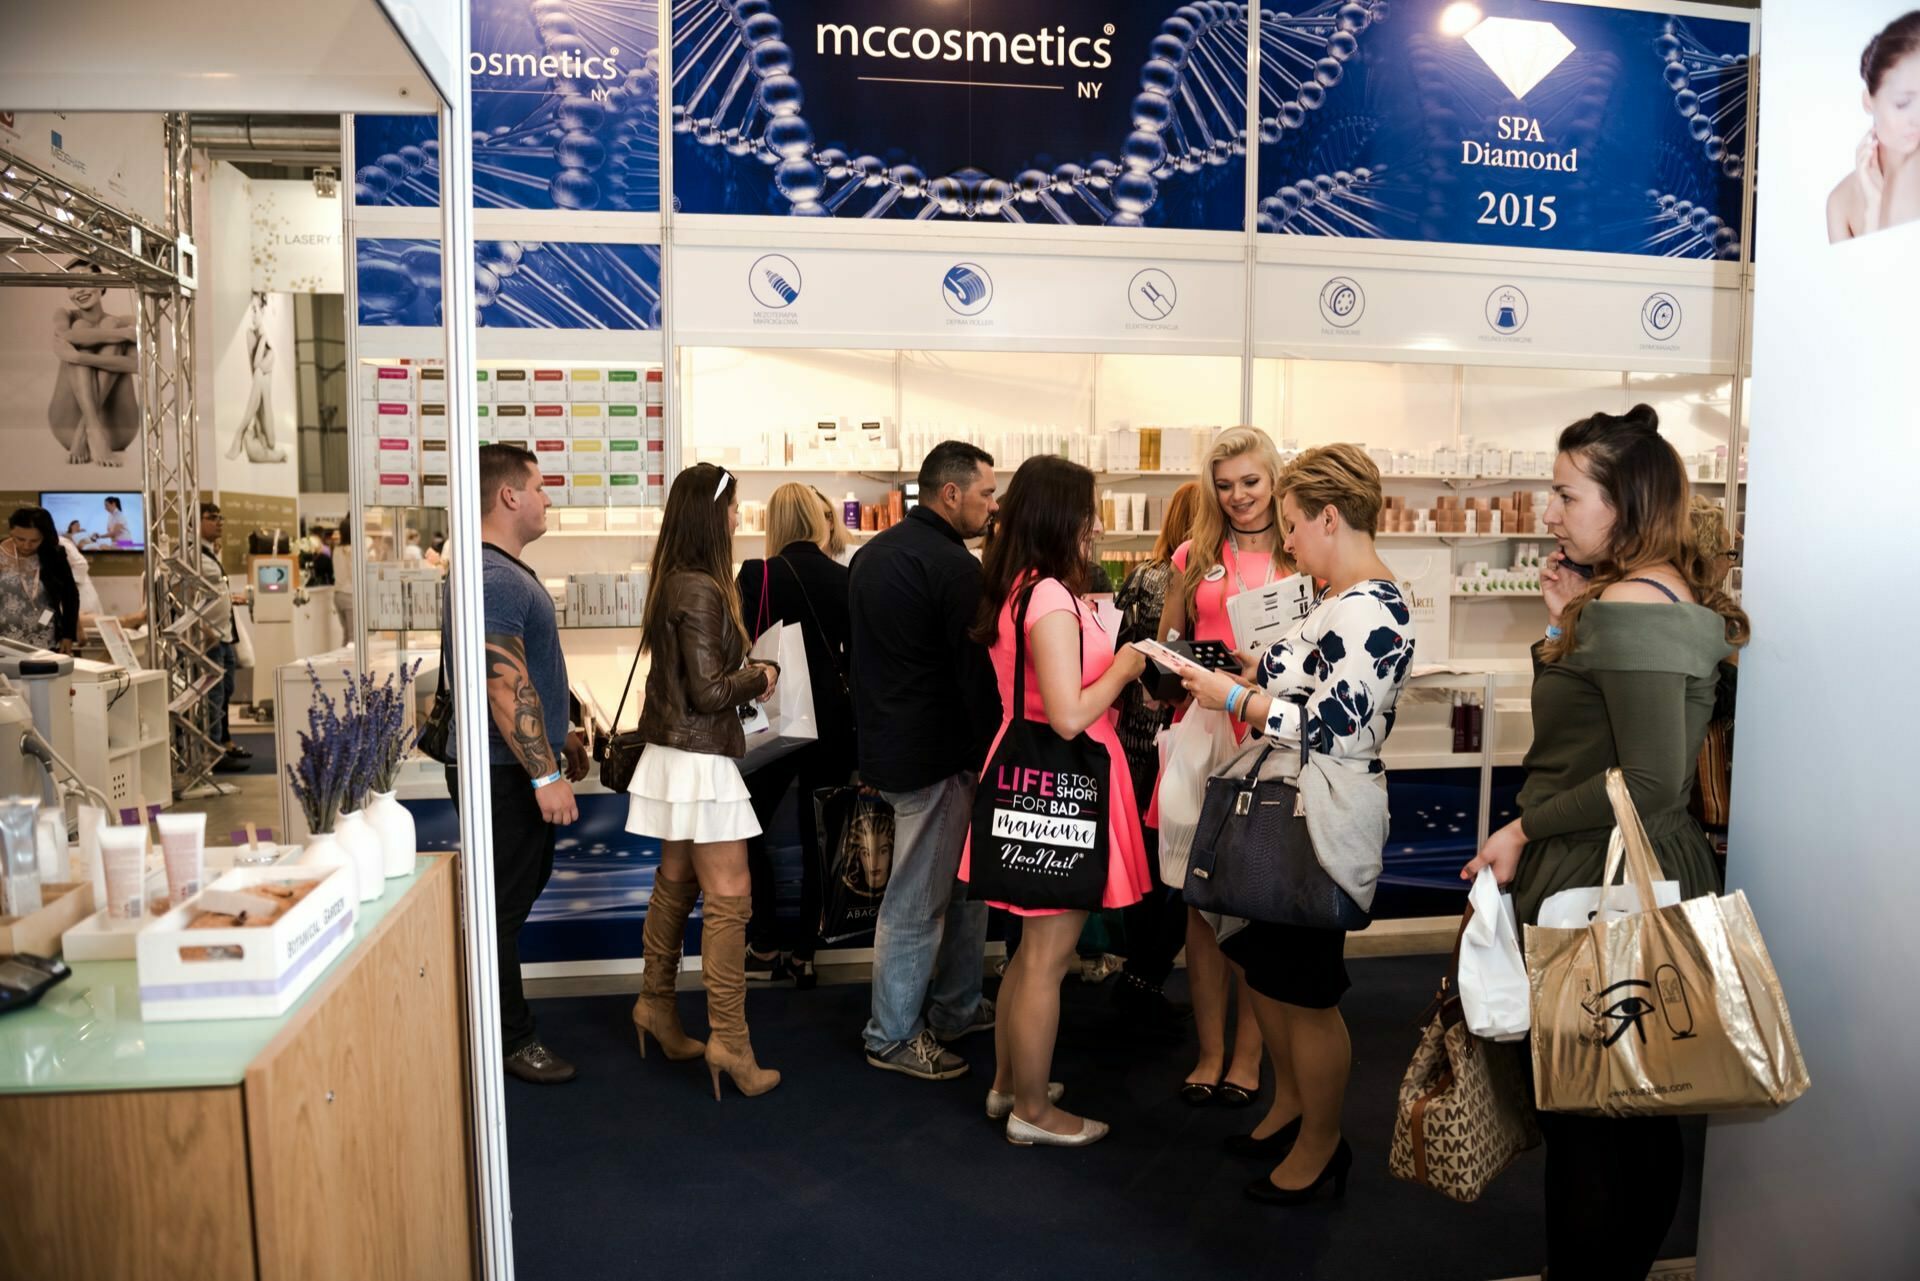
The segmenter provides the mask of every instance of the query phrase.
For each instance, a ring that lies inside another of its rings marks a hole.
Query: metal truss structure
[[[225,676],[212,651],[226,639],[210,624],[228,587],[202,570],[199,546],[200,489],[194,349],[195,250],[192,235],[192,179],[189,123],[185,115],[170,115],[166,121],[167,225],[160,228],[111,206],[0,149],[0,286],[127,287],[137,300],[136,338],[149,596],[148,662],[169,673],[172,764],[176,794],[206,782],[225,748],[211,734],[208,695]]]

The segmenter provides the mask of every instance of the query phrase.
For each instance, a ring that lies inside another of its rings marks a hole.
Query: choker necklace
[[[1271,518],[1267,524],[1256,529],[1242,529],[1229,523],[1229,528],[1233,533],[1246,536],[1253,536],[1265,533],[1274,528],[1274,522]]]

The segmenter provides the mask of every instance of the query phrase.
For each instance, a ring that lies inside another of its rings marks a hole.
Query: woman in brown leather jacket
[[[661,839],[663,850],[645,922],[642,992],[632,1011],[642,1056],[651,1035],[671,1060],[706,1057],[717,1100],[723,1071],[746,1096],[762,1094],[779,1083],[780,1073],[757,1065],[744,1018],[746,928],[752,910],[745,840],[761,832],[736,760],[745,752],[741,709],[774,693],[777,666],[747,659],[749,646],[733,581],[731,538],[738,521],[737,490],[732,473],[709,463],[682,470],[671,489],[652,561],[640,644],[651,656],[639,728],[646,744],[630,784],[629,832]],[[703,973],[708,994],[710,1040],[704,1044],[685,1035],[678,1018],[674,987],[688,914],[704,890]]]

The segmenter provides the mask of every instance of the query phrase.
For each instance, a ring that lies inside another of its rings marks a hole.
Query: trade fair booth
[[[205,838],[207,880],[231,890],[284,850],[286,865],[354,869],[317,878],[297,964],[200,985],[165,929],[184,929],[178,902],[130,927],[110,912],[102,871],[84,921],[40,922],[73,975],[39,1006],[0,1018],[0,1124],[31,1139],[0,1167],[32,1191],[0,1242],[25,1275],[542,1276],[631,1257],[617,1232],[604,1256],[570,1241],[585,1225],[547,1202],[596,1206],[684,1160],[695,1182],[705,1167],[627,1134],[635,1167],[550,1165],[550,1145],[529,1144],[509,1180],[509,1117],[564,1133],[579,1119],[534,1111],[502,1076],[491,817],[484,787],[450,795],[444,767],[413,746],[437,690],[485,708],[477,445],[521,444],[535,454],[554,506],[524,558],[553,599],[579,722],[598,743],[637,725],[648,664],[638,625],[667,490],[684,467],[724,465],[739,479],[735,563],[778,551],[766,545],[766,503],[797,480],[825,497],[854,555],[915,503],[921,457],[961,438],[991,452],[1003,487],[1022,460],[1056,454],[1093,470],[1102,525],[1098,558],[1113,585],[1148,558],[1179,485],[1198,478],[1215,435],[1238,423],[1267,431],[1285,458],[1336,441],[1359,443],[1380,468],[1382,555],[1412,606],[1416,659],[1384,757],[1392,819],[1372,924],[1349,955],[1441,957],[1467,899],[1458,871],[1518,813],[1532,742],[1541,567],[1559,430],[1646,403],[1707,501],[1749,550],[1728,586],[1757,622],[1745,667],[1732,830],[1718,842],[1729,886],[1746,886],[1781,973],[1812,1066],[1811,1094],[1782,1115],[1690,1130],[1688,1215],[1668,1240],[1710,1278],[1809,1275],[1838,1257],[1878,1273],[1898,1163],[1843,1216],[1847,1236],[1788,1251],[1765,1205],[1853,1184],[1817,1124],[1859,1137],[1846,1091],[1891,1098],[1872,1068],[1834,1052],[1866,998],[1843,992],[1892,961],[1893,888],[1865,909],[1875,930],[1824,944],[1798,899],[1842,909],[1794,851],[1824,838],[1792,807],[1811,736],[1840,737],[1803,709],[1813,645],[1846,646],[1827,623],[1789,640],[1818,578],[1860,599],[1838,534],[1789,546],[1850,492],[1849,517],[1879,531],[1889,505],[1861,497],[1862,458],[1897,469],[1912,408],[1858,382],[1842,386],[1856,345],[1897,364],[1889,282],[1919,264],[1915,228],[1890,227],[1817,258],[1811,195],[1756,195],[1762,119],[1823,184],[1850,172],[1829,134],[1860,122],[1833,105],[1801,118],[1783,77],[1758,96],[1763,13],[1687,0],[1044,0],[956,9],[939,0],[379,0],[334,6],[163,5],[131,23],[116,5],[28,18],[18,52],[0,54],[0,316],[21,318],[2,366],[38,380],[0,398],[1,429],[24,429],[16,504],[71,511],[82,526],[108,494],[137,513],[130,538],[83,549],[108,614],[153,616],[46,675],[0,651],[78,840],[84,806],[143,821],[207,784],[220,749],[206,696],[219,681],[217,600],[239,599],[281,772],[269,850]],[[631,994],[659,842],[626,831],[629,800],[579,783],[580,820],[564,832],[519,947],[532,996]],[[347,487],[319,494],[299,470],[285,368],[301,295],[343,296]],[[383,795],[410,836],[383,854],[312,826],[328,726],[379,699],[400,747]],[[339,189],[247,177],[194,144],[196,112],[337,115]],[[1799,0],[1766,6],[1770,67],[1790,67],[1793,94],[1848,64],[1902,6],[1832,21]],[[76,349],[39,315],[87,284],[126,320],[126,385],[56,414]],[[1455,1208],[1446,1275],[1507,1276],[1539,1265],[1532,1239],[1509,1239],[1533,1202]],[[1300,1263],[1367,1276],[1411,1266],[1388,1221],[1353,1215],[1315,1228]],[[842,1194],[866,1157],[767,1154],[786,1182],[748,1179],[769,1200]],[[205,501],[267,542],[209,573],[190,533]],[[322,510],[352,535],[327,586],[300,581],[295,537]],[[790,793],[769,831],[781,915],[799,916],[802,843]],[[832,1147],[856,1123],[834,1103],[788,1101],[812,1117],[773,1133]],[[61,1205],[91,1185],[133,1208],[110,1233],[66,1222]],[[1891,806],[1851,805],[1845,840],[1891,850]],[[791,1230],[796,1261],[859,1235],[810,1215]],[[38,1180],[34,1152],[81,1135],[89,1157]],[[860,967],[870,935],[833,941],[820,963]],[[743,1270],[771,1256],[750,1230],[720,1256]],[[74,459],[101,415],[121,457]],[[484,759],[487,723],[457,725],[461,759]],[[1882,1032],[1880,1060],[1913,1063],[1911,1033]],[[1886,778],[1887,762],[1835,747],[1857,779]],[[1912,873],[1878,855],[1861,865],[1911,889]],[[140,883],[175,892],[159,849]]]

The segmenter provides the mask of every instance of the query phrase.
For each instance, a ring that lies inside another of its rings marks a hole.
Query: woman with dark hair
[[[41,507],[22,507],[10,516],[8,536],[0,542],[0,635],[44,649],[71,653],[78,634],[79,594],[74,575],[58,539],[51,515]]]
[[[749,1097],[778,1086],[780,1073],[757,1065],[744,1014],[746,932],[753,902],[745,842],[761,832],[737,759],[744,754],[743,707],[770,697],[777,686],[777,666],[748,659],[749,642],[732,571],[732,535],[738,523],[738,494],[732,473],[704,462],[680,472],[670,490],[651,565],[639,647],[651,657],[639,727],[645,746],[630,784],[629,832],[659,838],[663,851],[645,918],[642,992],[632,1011],[642,1057],[650,1035],[671,1060],[705,1056],[717,1101],[723,1072]],[[674,986],[688,915],[704,891],[702,955],[711,1037],[705,1044],[686,1036],[679,1023]]]
[[[1484,866],[1511,887],[1517,919],[1536,923],[1542,902],[1556,891],[1599,884],[1614,817],[1606,794],[1606,773],[1620,768],[1665,877],[1678,882],[1683,900],[1719,892],[1721,871],[1688,806],[1696,763],[1714,709],[1719,665],[1750,637],[1749,619],[1690,555],[1689,487],[1680,458],[1659,433],[1656,412],[1641,404],[1622,416],[1598,413],[1563,430],[1544,524],[1560,545],[1540,577],[1550,625],[1534,648],[1533,741],[1519,798],[1521,817],[1494,833],[1460,875],[1469,881]],[[1678,1123],[1672,1116],[1621,1119],[1549,1113],[1540,1117],[1547,1143],[1546,1216],[1548,1267],[1555,1281],[1644,1277],[1654,1261],[1680,1200],[1684,1156]]]
[[[1892,21],[1869,41],[1861,56],[1862,106],[1873,122],[1856,151],[1855,168],[1832,191],[1826,203],[1830,244],[1870,233],[1920,218],[1920,87],[1920,10],[1911,11]]]
[[[1021,465],[1000,503],[995,533],[984,560],[982,600],[970,638],[990,648],[1004,711],[1000,732],[986,756],[989,762],[1015,716],[1045,722],[1065,741],[1084,734],[1106,749],[1110,762],[1106,812],[1107,877],[1101,906],[1114,909],[1136,903],[1151,883],[1130,774],[1117,731],[1113,704],[1144,668],[1144,657],[1130,645],[1115,652],[1115,639],[1082,601],[1096,524],[1093,474],[1085,468],[1055,457],[1036,457]],[[997,1002],[995,1076],[985,1104],[989,1119],[1006,1118],[1008,1141],[1021,1145],[1084,1146],[1107,1134],[1107,1124],[1073,1115],[1055,1106],[1064,1089],[1047,1079],[1059,1020],[1060,988],[1089,913],[992,903],[1022,917],[1022,941],[1004,975]],[[1025,707],[1015,706],[1016,652],[1025,649]],[[970,847],[960,865],[959,878],[969,881]]]

